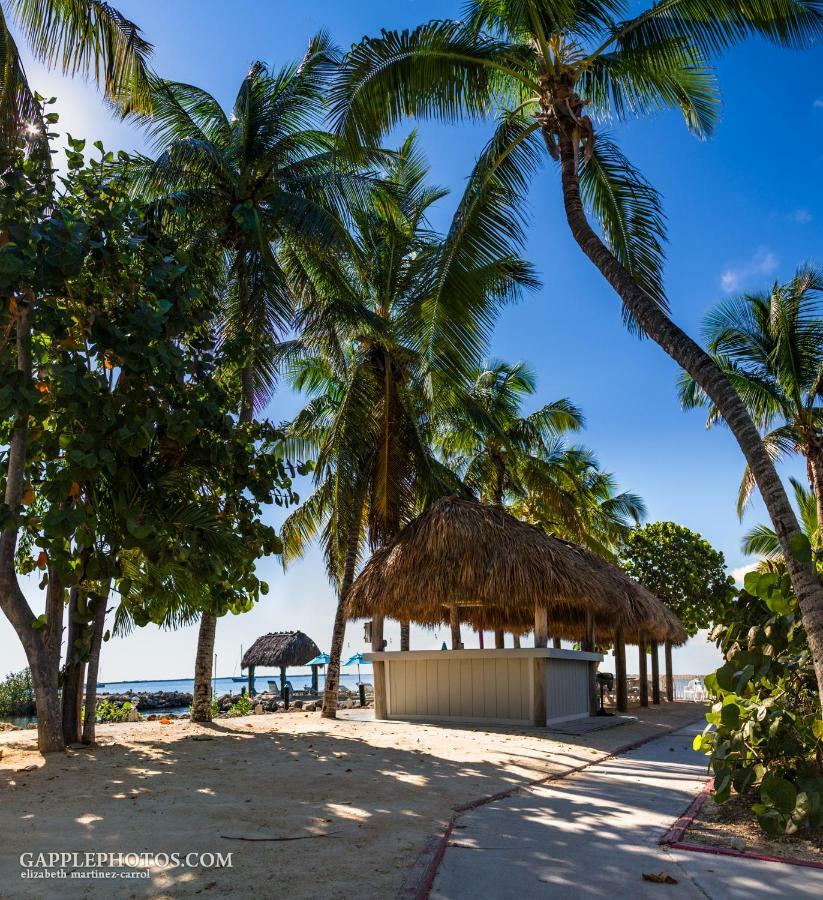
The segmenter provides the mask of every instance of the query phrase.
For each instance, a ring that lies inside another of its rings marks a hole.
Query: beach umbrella
[[[304,665],[310,666],[326,666],[330,661],[330,656],[325,653],[320,653]]]
[[[363,655],[361,652],[357,652],[346,661],[343,665],[346,667],[356,664],[358,669],[358,683],[361,681],[360,668],[361,663],[364,661]]]

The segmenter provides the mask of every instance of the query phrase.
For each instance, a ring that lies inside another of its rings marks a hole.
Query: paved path
[[[431,891],[432,900],[560,898],[631,900],[635,898],[737,900],[823,897],[823,870],[664,849],[656,842],[706,783],[706,764],[690,749],[693,736],[702,726],[695,725],[557,782],[539,786],[467,813],[459,819]],[[663,871],[678,879],[678,885],[655,884],[643,881],[642,874]]]

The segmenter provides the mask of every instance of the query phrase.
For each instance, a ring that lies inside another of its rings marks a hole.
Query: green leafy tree
[[[711,136],[721,107],[711,59],[729,47],[755,35],[787,47],[811,46],[823,33],[823,14],[816,0],[666,0],[636,11],[620,0],[470,0],[463,21],[432,21],[408,32],[384,31],[379,37],[364,39],[347,53],[330,99],[336,129],[348,146],[373,145],[406,117],[437,117],[449,122],[497,116],[497,128],[473,169],[471,184],[483,186],[490,177],[521,185],[535,176],[546,157],[560,164],[550,170],[558,178],[567,224],[582,251],[619,295],[627,324],[656,341],[706,392],[733,433],[751,469],[784,549],[806,626],[823,697],[823,589],[811,564],[788,556],[790,540],[800,533],[794,512],[768,452],[744,403],[717,362],[669,318],[663,284],[664,218],[660,196],[603,129],[618,121],[671,109],[680,111],[689,130],[701,138]]]
[[[820,301],[823,284],[823,271],[807,266],[799,269],[791,280],[783,284],[774,284],[768,293],[746,294],[720,303],[705,320],[704,331],[708,348],[745,403],[755,423],[763,434],[763,443],[776,462],[790,453],[799,453],[805,458],[809,484],[818,503],[817,519],[823,521],[823,409],[820,398],[823,388],[823,324]],[[684,374],[679,388],[683,407],[709,406],[707,428],[722,420],[718,409],[690,376]],[[739,491],[738,513],[741,517],[756,484],[750,467],[746,466]]]
[[[499,307],[536,283],[530,266],[518,258],[516,249],[522,238],[519,220],[511,211],[517,192],[492,179],[481,192],[474,188],[462,195],[446,235],[435,234],[426,218],[432,206],[445,192],[426,183],[427,170],[413,134],[392,157],[384,173],[385,189],[375,192],[369,205],[352,209],[353,230],[351,250],[337,258],[294,252],[289,269],[302,302],[297,322],[299,339],[283,347],[284,369],[295,387],[309,394],[309,404],[290,426],[292,453],[316,459],[315,492],[285,523],[283,533],[285,562],[302,554],[308,542],[318,536],[323,542],[330,578],[340,589],[326,680],[323,715],[335,716],[340,657],[345,629],[344,601],[366,539],[374,548],[392,539],[432,498],[461,489],[459,480],[438,460],[432,448],[434,422],[451,405],[450,397],[484,349]]]
[[[812,657],[788,574],[754,571],[745,577],[745,588],[733,604],[729,605],[712,635],[723,652],[725,663],[704,681],[715,699],[704,732],[694,739],[694,748],[709,755],[714,777],[715,801],[724,803],[733,792],[748,798],[761,826],[768,836],[796,833],[802,829],[823,827],[823,724]]]
[[[0,345],[0,445],[6,447],[0,470],[0,607],[15,629],[29,660],[38,718],[38,743],[43,752],[59,749],[79,732],[80,667],[98,651],[108,591],[116,591],[124,602],[137,602],[141,582],[130,577],[136,567],[174,575],[184,569],[191,573],[187,594],[212,616],[247,609],[266,588],[253,573],[257,558],[280,549],[276,532],[261,522],[261,503],[292,498],[277,431],[266,423],[241,423],[231,413],[232,397],[225,387],[227,361],[216,343],[216,309],[174,239],[158,228],[146,205],[131,200],[113,173],[116,161],[99,146],[101,159],[86,162],[83,141],[70,140],[61,192],[32,158],[19,157],[0,185],[0,295],[3,299]],[[40,572],[45,611],[37,615],[20,588],[19,573]],[[61,712],[58,689],[61,640],[67,599],[69,607],[66,702]]]
[[[319,255],[348,242],[341,216],[349,199],[367,187],[368,179],[346,166],[341,154],[336,154],[333,136],[321,130],[323,102],[335,54],[327,37],[321,33],[312,40],[301,62],[272,72],[260,61],[253,64],[241,84],[231,111],[226,111],[212,95],[192,85],[153,78],[151,86],[151,113],[141,117],[158,157],[128,165],[138,195],[153,199],[201,259],[208,261],[215,281],[222,286],[222,336],[239,361],[238,408],[241,422],[250,422],[255,411],[266,405],[274,383],[274,347],[291,323],[293,296],[280,258],[284,245],[295,242]],[[195,693],[202,694],[211,681],[216,619],[206,611],[200,625],[195,668],[197,680]],[[209,717],[207,704],[195,704],[193,718]]]
[[[724,556],[698,534],[673,522],[654,522],[631,531],[620,555],[620,563],[629,574],[666,603],[679,618],[690,636],[694,636],[698,630],[710,627],[734,594],[733,579],[727,575]]]
[[[54,120],[53,113],[44,118],[36,93],[29,83],[14,34],[15,26],[19,29],[35,57],[50,68],[58,68],[65,74],[91,77],[102,86],[106,99],[123,109],[147,110],[150,106],[148,60],[152,47],[143,37],[139,28],[112,6],[100,0],[6,0],[0,7],[0,144],[6,152],[13,151],[23,140],[36,151],[40,158],[48,158],[48,127]]]

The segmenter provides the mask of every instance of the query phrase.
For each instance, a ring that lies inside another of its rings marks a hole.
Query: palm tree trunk
[[[586,216],[580,192],[577,152],[570,131],[563,128],[559,135],[563,197],[568,224],[577,243],[617,293],[645,333],[663,348],[665,352],[693,377],[715,404],[735,437],[753,473],[784,552],[791,579],[799,604],[813,657],[820,697],[823,705],[823,590],[811,561],[797,560],[791,551],[790,540],[801,532],[782,483],[743,402],[719,367],[703,349],[677,326],[668,317],[636,283],[591,227]]]
[[[93,626],[91,646],[87,669],[82,743],[88,745],[94,744],[96,736],[97,692],[97,685],[99,674],[99,665],[105,626],[108,596],[108,590],[96,599],[95,616]]]
[[[410,647],[410,622],[407,620],[400,620],[400,647],[401,651],[409,651]]]
[[[341,658],[346,625],[345,600],[354,578],[360,538],[359,522],[357,527],[353,528],[349,537],[342,581],[340,587],[333,631],[325,684],[321,717],[326,718],[336,718],[340,667]]]
[[[807,450],[807,456],[810,478],[810,486],[815,492],[817,516],[817,534],[809,536],[818,550],[823,542],[823,533],[820,533],[823,529],[823,448],[817,440]]]
[[[195,663],[193,700],[191,710],[191,722],[212,722],[211,702],[212,698],[211,680],[217,617],[205,611],[201,616]]]

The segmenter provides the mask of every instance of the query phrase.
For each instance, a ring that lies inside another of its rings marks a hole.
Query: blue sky
[[[675,320],[694,336],[707,309],[730,292],[767,287],[805,261],[822,261],[823,49],[795,54],[752,41],[727,54],[717,65],[723,92],[722,121],[712,141],[695,141],[673,113],[613,128],[624,149],[664,195],[670,235],[666,284]],[[655,344],[632,337],[621,327],[619,301],[567,235],[554,168],[547,166],[532,184],[528,254],[545,280],[542,289],[502,314],[490,352],[497,357],[530,360],[540,377],[535,405],[566,395],[583,408],[589,424],[583,438],[625,487],[643,495],[651,520],[672,519],[700,532],[725,554],[731,570],[750,563],[738,549],[744,528],[765,518],[761,502],[755,501],[741,526],[734,507],[743,460],[730,434],[722,427],[706,433],[702,412],[682,413],[676,395],[677,368]],[[115,5],[139,24],[155,47],[154,67],[166,77],[198,84],[229,105],[249,64],[257,58],[278,66],[300,57],[312,33],[325,28],[344,49],[363,35],[460,14],[460,0],[414,0],[298,3],[204,0],[149,3],[123,0]],[[284,574],[273,560],[260,564],[273,590],[251,614],[221,622],[217,637],[218,671],[229,675],[241,648],[265,631],[300,627],[327,650],[335,602],[316,552]],[[104,142],[109,150],[143,148],[141,133],[110,118],[94,88],[28,64],[30,80],[41,93],[59,97],[60,130]],[[104,679],[190,676],[196,635],[191,628],[171,635],[149,628],[104,648],[102,670]],[[432,179],[453,191],[435,215],[435,224],[444,224],[488,129],[482,126],[422,124],[419,130],[432,167]],[[702,671],[715,660],[713,648],[697,640],[675,654],[677,671]],[[0,670],[19,669],[26,661],[10,625],[0,620]],[[296,397],[280,394],[267,412],[275,421],[289,416],[300,405]],[[442,635],[422,631],[412,639],[417,647],[439,645]],[[347,647],[363,649],[361,626],[349,626]],[[802,472],[795,463],[783,472]]]

